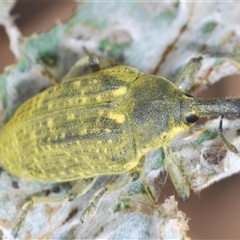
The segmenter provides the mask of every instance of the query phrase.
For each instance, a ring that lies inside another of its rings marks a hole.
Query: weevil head
[[[161,77],[142,74],[140,74],[138,78],[133,82],[125,99],[121,104],[121,106],[129,116],[129,120],[136,145],[137,150],[144,154],[149,151],[169,144],[177,135],[190,127],[199,119],[196,111],[187,107],[194,99],[191,95],[187,94],[178,88],[171,82]]]

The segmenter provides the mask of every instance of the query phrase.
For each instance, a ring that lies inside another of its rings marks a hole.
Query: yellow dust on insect
[[[125,115],[124,114],[120,114],[109,112],[107,116],[108,118],[115,121],[119,124],[122,124],[125,120]]]
[[[126,87],[122,86],[124,87],[119,87],[119,88],[113,91],[113,97],[116,97],[125,95],[127,91],[127,87]]]

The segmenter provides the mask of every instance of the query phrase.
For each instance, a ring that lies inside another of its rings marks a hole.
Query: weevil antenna
[[[236,147],[227,140],[222,131],[222,124],[224,116],[225,115],[221,115],[219,126],[218,131],[221,138],[224,143],[224,144],[228,150],[236,154],[238,154],[238,151]]]

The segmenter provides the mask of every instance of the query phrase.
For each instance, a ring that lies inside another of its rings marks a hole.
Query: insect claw
[[[23,222],[23,221],[22,217],[21,219],[16,219],[13,223],[13,228],[12,233],[15,239],[16,238],[17,238],[19,231]]]
[[[86,208],[85,208],[80,217],[81,224],[82,223],[84,223],[85,217],[88,211],[89,207],[88,207]]]

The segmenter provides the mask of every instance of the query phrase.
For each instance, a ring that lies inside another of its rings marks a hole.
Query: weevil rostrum
[[[89,190],[99,175],[117,175],[129,172],[130,179],[134,180],[138,178],[144,165],[144,156],[147,152],[159,148],[163,148],[166,160],[166,168],[181,199],[186,200],[189,196],[189,184],[183,173],[177,160],[173,158],[169,146],[172,140],[180,133],[195,124],[200,117],[217,116],[240,116],[240,99],[197,99],[187,93],[193,85],[194,75],[200,67],[204,54],[190,60],[190,61],[177,80],[175,84],[160,76],[148,75],[140,72],[136,69],[128,66],[115,66],[83,76],[77,77],[77,70],[90,65],[95,70],[100,66],[97,57],[86,57],[77,62],[61,83],[49,88],[30,99],[20,106],[0,134],[0,162],[4,169],[13,175],[28,180],[51,182],[64,182],[77,180],[75,186],[63,197],[33,197],[24,204],[14,223],[14,233],[18,232],[31,207],[40,203],[47,203],[69,201],[79,197]],[[214,57],[227,59],[239,67],[239,60],[236,56],[217,53]],[[109,190],[107,184],[100,194],[103,194]],[[90,212],[96,206],[88,206],[86,212]],[[91,201],[92,205],[97,205],[96,201]]]

